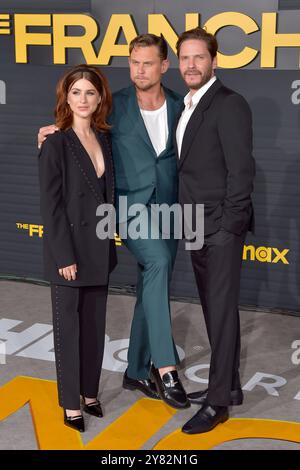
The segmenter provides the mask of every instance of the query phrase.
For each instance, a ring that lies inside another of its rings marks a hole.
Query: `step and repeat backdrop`
[[[246,97],[252,109],[254,126],[254,153],[257,169],[253,199],[256,213],[256,234],[247,236],[243,257],[243,268],[240,305],[300,313],[300,242],[299,238],[300,214],[300,0],[287,1],[255,0],[226,1],[222,0],[162,0],[158,1],[142,0],[27,0],[2,0],[0,4],[0,261],[0,276],[6,278],[12,277],[43,280],[42,253],[42,241],[43,229],[39,212],[39,193],[37,167],[37,134],[39,127],[52,123],[56,82],[68,66],[84,62],[100,66],[108,78],[113,92],[130,84],[127,62],[128,44],[135,35],[148,32],[164,35],[169,45],[170,69],[164,78],[165,85],[183,94],[187,91],[177,71],[177,59],[174,51],[177,35],[186,29],[200,25],[217,34],[220,46],[217,75],[229,87],[238,91]],[[188,254],[181,244],[179,250],[172,285],[172,295],[176,298],[198,299]],[[136,280],[136,267],[133,259],[124,246],[117,241],[119,264],[112,276],[112,286],[131,292]]]

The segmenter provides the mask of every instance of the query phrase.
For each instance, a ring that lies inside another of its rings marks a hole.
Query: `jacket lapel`
[[[173,144],[174,146],[177,159],[178,163],[179,162],[179,158],[177,142],[176,133],[177,127],[182,113],[185,108],[184,102],[182,102],[182,103],[176,117],[174,125],[173,134]]]
[[[179,158],[178,167],[180,168],[183,162],[186,157],[198,130],[204,118],[204,114],[205,110],[209,107],[218,89],[222,86],[221,82],[217,79],[211,86],[208,90],[200,100],[194,111],[191,116],[186,127],[182,143],[180,159]],[[177,151],[178,154],[178,148]]]
[[[95,131],[96,135],[99,142],[101,146],[105,163],[106,188],[106,201],[110,204],[114,204],[115,195],[114,180],[114,172],[112,155],[111,144],[110,134],[105,132]]]
[[[72,155],[75,162],[78,166],[80,170],[81,174],[98,203],[104,203],[104,198],[102,194],[96,172],[92,162],[89,156],[81,142],[72,128],[69,128],[65,133],[67,140],[67,144],[70,150]],[[102,143],[103,142],[99,141],[100,145],[101,145],[104,158],[105,158],[105,151],[103,148]],[[96,135],[98,134],[96,131]]]
[[[135,87],[133,86],[129,88],[128,111],[128,115],[132,122],[132,127],[136,132],[140,134],[141,137],[145,143],[152,151],[154,156],[156,155],[154,148],[152,144],[145,126],[144,121],[140,112],[140,111],[136,95]]]
[[[175,124],[177,119],[179,119],[178,115],[181,114],[182,99],[176,100],[169,95],[168,89],[164,88],[165,98],[166,96],[167,110],[168,132],[168,137],[166,145],[166,149],[159,155],[159,158],[162,158],[167,151],[174,145],[174,130],[176,129]]]

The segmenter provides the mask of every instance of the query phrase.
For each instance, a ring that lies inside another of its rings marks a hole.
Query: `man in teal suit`
[[[151,239],[150,231],[151,203],[172,205],[177,202],[177,165],[173,140],[174,121],[182,105],[182,97],[161,85],[161,76],[168,70],[167,47],[165,39],[148,33],[137,37],[130,44],[129,53],[130,75],[133,85],[118,92],[113,95],[113,111],[110,119],[112,138],[112,149],[115,167],[116,185],[116,200],[126,196],[128,208],[137,203],[146,205],[145,216],[148,223],[148,239],[134,239],[127,237],[123,241],[138,263],[137,297],[131,331],[128,355],[128,368],[124,375],[123,387],[127,389],[138,389],[147,395],[155,398],[156,392],[153,382],[148,379],[152,362],[151,375],[161,398],[174,408],[186,408],[189,403],[175,368],[179,361],[172,335],[169,299],[169,287],[177,249],[177,242],[172,235],[167,239],[162,238],[161,227],[156,227],[160,235],[158,239]],[[132,219],[118,207],[120,232],[129,227]]]

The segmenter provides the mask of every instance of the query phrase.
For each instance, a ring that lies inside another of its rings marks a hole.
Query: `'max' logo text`
[[[245,245],[243,252],[243,260],[257,261],[267,263],[276,263],[281,262],[284,264],[289,264],[289,262],[286,257],[286,256],[290,250],[286,249],[280,250],[274,247],[266,247],[262,246],[260,247],[256,247],[252,245]]]

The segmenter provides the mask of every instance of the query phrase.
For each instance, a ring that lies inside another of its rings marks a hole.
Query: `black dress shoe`
[[[150,398],[159,400],[160,398],[155,385],[150,379],[141,380],[129,378],[127,374],[127,368],[126,370],[123,377],[123,388],[129,390],[138,390],[140,391]]]
[[[206,390],[194,392],[187,394],[188,397],[191,403],[196,404],[204,404],[206,401],[208,390],[209,389],[204,389]],[[237,406],[242,404],[243,402],[243,393],[241,389],[236,389],[238,390],[232,390],[231,393],[231,400],[229,405],[232,406]]]
[[[96,400],[93,402],[88,404],[84,402],[83,411],[85,411],[87,413],[96,417],[102,418],[103,416],[103,414],[100,402],[97,400]]]
[[[64,408],[64,423],[65,425],[70,427],[75,430],[80,432],[84,432],[85,430],[84,420],[82,415],[74,416],[67,417],[66,412]]]
[[[213,406],[206,404],[182,427],[182,432],[189,434],[193,434],[204,433],[212,430],[216,426],[220,423],[225,422],[229,417],[228,411],[228,407],[218,406]]]
[[[181,409],[188,408],[190,404],[185,391],[181,382],[179,378],[176,370],[165,373],[161,379],[160,375],[159,370],[152,365],[151,370],[151,376],[155,384],[159,394],[162,400],[167,404],[172,407],[177,409]]]

